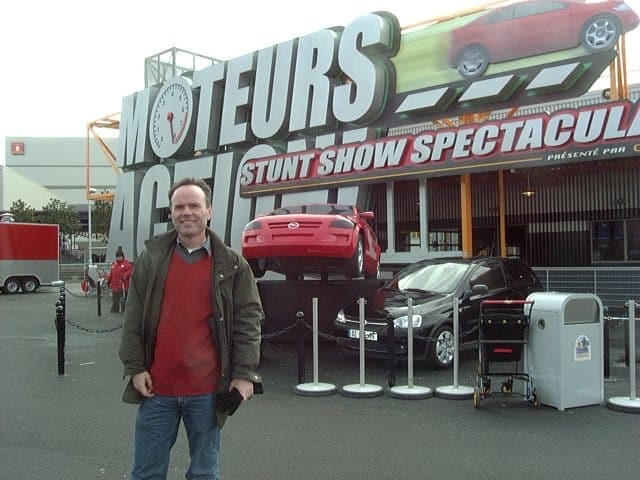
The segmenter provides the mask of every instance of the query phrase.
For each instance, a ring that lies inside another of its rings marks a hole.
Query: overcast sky
[[[144,59],[174,47],[225,60],[287,40],[337,25],[345,25],[371,11],[386,10],[396,15],[402,27],[469,8],[489,4],[490,0],[419,1],[409,0],[321,0],[304,2],[284,0],[261,1],[253,0],[198,1],[190,0],[108,0],[104,2],[32,0],[9,0],[0,5],[0,42],[3,62],[0,99],[3,111],[0,117],[0,138],[11,137],[47,137],[86,136],[86,122],[121,111],[121,98],[144,88]],[[630,68],[640,71],[640,27],[626,37]],[[629,5],[640,13],[640,0],[628,0]],[[3,148],[0,164],[5,161]]]

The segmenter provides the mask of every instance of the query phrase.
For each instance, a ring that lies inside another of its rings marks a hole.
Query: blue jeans
[[[170,458],[170,452],[176,440],[181,419],[185,426],[188,442],[191,462],[186,474],[187,480],[218,480],[218,466],[220,431],[216,423],[213,393],[199,396],[175,397],[156,395],[143,401],[137,414],[134,445],[134,460],[130,480],[162,480],[166,479]]]

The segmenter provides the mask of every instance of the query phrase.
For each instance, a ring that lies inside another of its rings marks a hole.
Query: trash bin
[[[528,362],[529,372],[541,403],[562,410],[567,408],[604,403],[603,304],[595,294],[562,293],[558,292],[540,292],[529,295],[527,299],[534,302],[531,311],[528,339]]]

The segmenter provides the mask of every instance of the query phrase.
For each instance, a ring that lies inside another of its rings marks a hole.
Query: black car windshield
[[[354,211],[353,207],[349,205],[329,204],[311,204],[309,205],[302,205],[281,207],[268,213],[268,215],[278,215],[301,214],[324,215],[353,215]]]
[[[462,263],[452,262],[450,263],[445,263],[425,264],[417,267],[413,266],[401,271],[387,286],[387,288],[402,290],[420,290],[443,294],[452,293],[468,269],[470,264]]]

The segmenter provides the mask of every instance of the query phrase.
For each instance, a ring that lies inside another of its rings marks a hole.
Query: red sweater
[[[217,385],[220,374],[220,365],[219,356],[211,332],[210,321],[213,315],[213,307],[211,285],[211,257],[207,254],[191,265],[175,250],[164,285],[164,296],[157,334],[154,357],[150,372],[153,380],[154,393],[171,396],[183,396],[200,395],[213,392]]]

